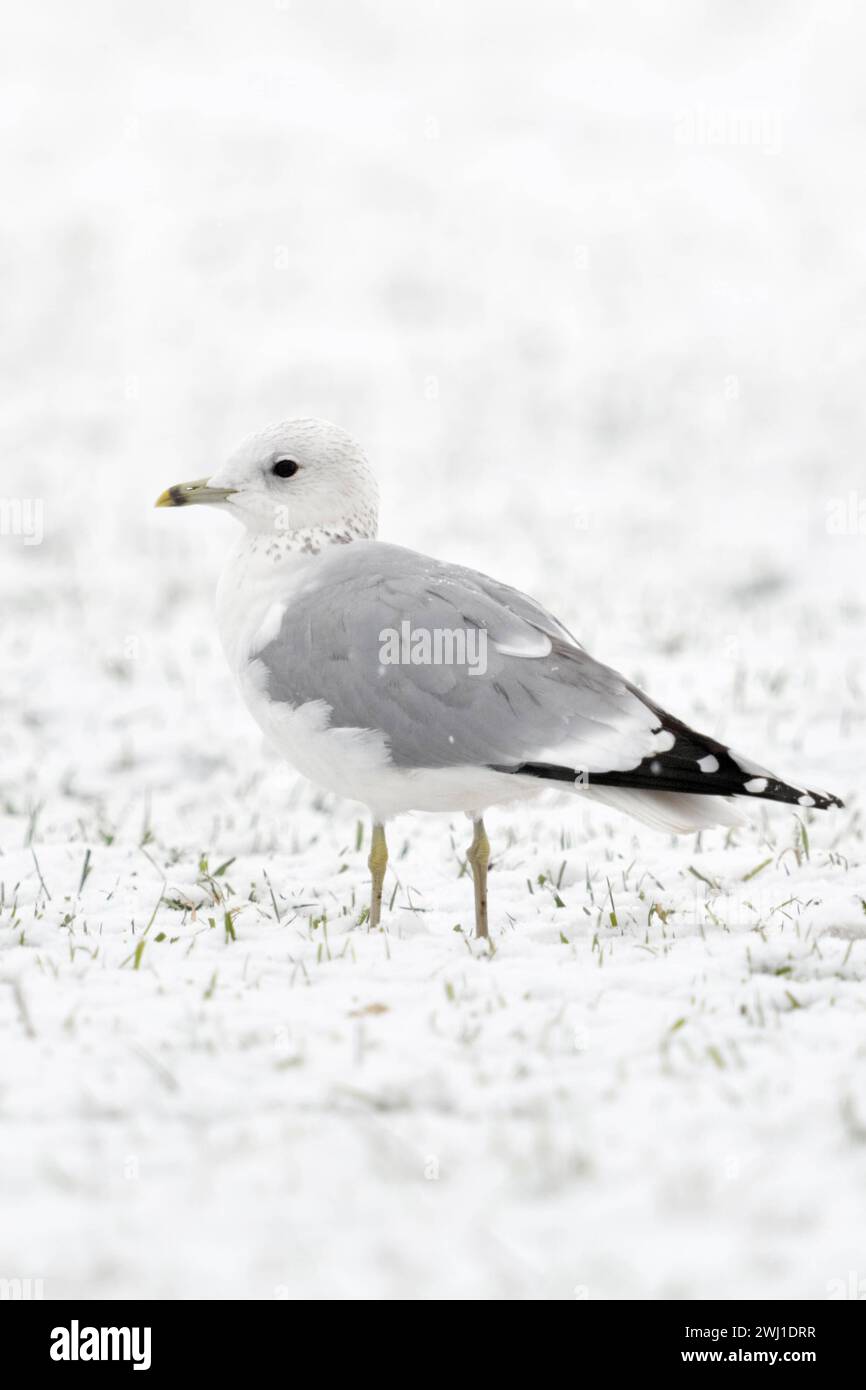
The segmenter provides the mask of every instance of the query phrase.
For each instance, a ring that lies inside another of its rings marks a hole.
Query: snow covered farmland
[[[72,12],[56,3],[14,15],[14,41],[0,46],[4,129],[3,335],[0,731],[0,1278],[43,1280],[45,1296],[482,1298],[847,1297],[866,1288],[866,878],[863,843],[866,517],[861,163],[866,115],[850,6],[768,8],[762,18],[721,5],[609,8],[544,0],[527,16],[491,5],[316,4],[124,8],[89,0]],[[672,839],[562,795],[491,817],[491,949],[474,941],[462,819],[409,817],[393,827],[384,931],[365,931],[367,825],[357,807],[321,795],[274,762],[236,698],[211,626],[212,593],[231,522],[218,516],[151,511],[163,486],[207,473],[249,429],[302,412],[334,418],[363,440],[383,484],[382,535],[490,572],[544,600],[589,646],[683,716],[785,775],[841,794],[847,809],[826,815],[758,809],[745,829]]]

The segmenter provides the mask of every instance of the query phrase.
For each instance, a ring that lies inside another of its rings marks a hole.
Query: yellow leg
[[[472,868],[475,896],[476,938],[488,938],[487,895],[487,875],[490,853],[490,847],[482,819],[480,816],[474,822],[474,833],[472,842],[466,856]]]
[[[368,864],[372,877],[372,892],[369,919],[370,930],[379,927],[383,892],[384,878],[388,860],[388,853],[384,827],[380,824],[374,822]]]

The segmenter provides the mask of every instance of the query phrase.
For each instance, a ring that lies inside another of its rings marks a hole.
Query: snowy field
[[[42,1280],[45,1297],[599,1299],[866,1296],[866,477],[863,16],[856,4],[396,4],[396,0],[133,4],[7,6],[0,46],[2,375],[0,585],[0,1278]],[[393,825],[383,932],[366,931],[368,826],[361,808],[317,793],[269,755],[234,691],[212,625],[213,587],[233,523],[207,512],[153,512],[161,488],[209,473],[250,429],[299,413],[331,417],[363,440],[383,485],[382,536],[490,572],[542,598],[588,646],[680,715],[793,780],[838,792],[847,808],[824,815],[753,806],[745,828],[672,839],[561,794],[491,816],[491,947],[474,941],[462,818],[408,817]]]

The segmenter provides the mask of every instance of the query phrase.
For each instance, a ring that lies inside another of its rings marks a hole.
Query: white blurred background
[[[748,643],[751,616],[739,602],[773,591],[773,606],[753,618],[758,643],[785,618],[793,585],[850,652],[858,647],[850,610],[862,591],[865,525],[850,525],[863,501],[864,370],[864,90],[858,74],[863,18],[856,4],[485,5],[305,2],[119,5],[88,3],[8,10],[2,47],[2,447],[3,496],[43,501],[45,544],[0,546],[8,623],[30,602],[64,609],[106,586],[128,606],[98,624],[104,655],[151,621],[155,600],[208,596],[225,533],[209,519],[152,516],[151,499],[168,483],[209,472],[246,433],[278,418],[311,413],[334,419],[362,439],[383,480],[382,533],[532,586],[608,658],[626,660],[635,629],[629,609],[674,641],[698,604],[707,654],[730,643],[730,623],[709,606],[724,595],[738,598],[738,643]],[[850,518],[828,535],[828,508]]]
[[[279,818],[289,837],[329,833],[319,802],[307,797],[303,829],[264,772],[259,742],[236,704],[209,625],[211,595],[230,522],[206,514],[153,513],[153,498],[167,485],[211,472],[246,433],[293,414],[329,417],[361,439],[382,480],[382,535],[495,574],[545,600],[594,652],[646,683],[660,700],[760,758],[855,799],[848,855],[863,842],[856,796],[864,775],[866,211],[862,6],[713,0],[642,3],[287,0],[6,6],[0,37],[0,222],[2,589],[0,842],[7,895],[21,876],[38,896],[30,849],[62,878],[39,930],[50,956],[61,900],[73,899],[85,846],[100,846],[106,923],[110,847],[132,846],[151,815],[161,865],[201,849],[213,823],[252,850],[280,839],[259,822]],[[133,1247],[155,1218],[144,1198],[125,1236],[103,1230],[95,1263],[73,1254],[103,1207],[80,1174],[95,1160],[87,1106],[68,1115],[66,1185],[85,1184],[72,1209],[56,1196],[56,1151],[39,1126],[54,1103],[50,1076],[81,1077],[58,1036],[40,1062],[20,1058],[6,1081],[25,1130],[7,1157],[20,1165],[22,1216],[10,1272],[45,1272],[58,1291],[266,1292],[298,1285],[268,1257],[221,1285],[191,1232],[166,1271],[154,1249],[148,1275]],[[849,1256],[807,1274],[804,1254],[754,1267],[733,1257],[729,1286],[702,1254],[673,1273],[629,1253],[625,1234],[615,1267],[596,1250],[592,1287],[611,1297],[784,1288],[811,1297]],[[464,1250],[465,1291],[531,1294],[532,1285],[497,1276],[471,1239]],[[37,1039],[71,1012],[77,977],[32,1020]],[[53,1200],[68,1217],[68,1247],[33,1235]],[[371,1289],[388,1297],[403,1287],[400,1260],[382,1257]],[[13,502],[41,507],[40,545],[22,532]],[[375,1262],[375,1221],[351,1246],[360,1271]],[[255,814],[239,828],[248,778],[260,777]],[[437,1288],[415,1268],[408,1285],[423,1295]],[[342,834],[355,815],[326,804]],[[21,1025],[10,995],[8,1029]]]

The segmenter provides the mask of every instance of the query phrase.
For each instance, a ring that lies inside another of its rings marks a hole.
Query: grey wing
[[[444,564],[397,546],[357,542],[317,563],[314,581],[287,604],[275,636],[253,655],[265,669],[264,689],[271,699],[295,706],[324,701],[333,727],[376,730],[385,736],[394,764],[403,768],[441,768],[473,765],[515,770],[522,764],[553,765],[596,772],[634,767],[657,748],[661,730],[657,711],[619,674],[593,660],[549,613],[528,597],[471,570]]]

